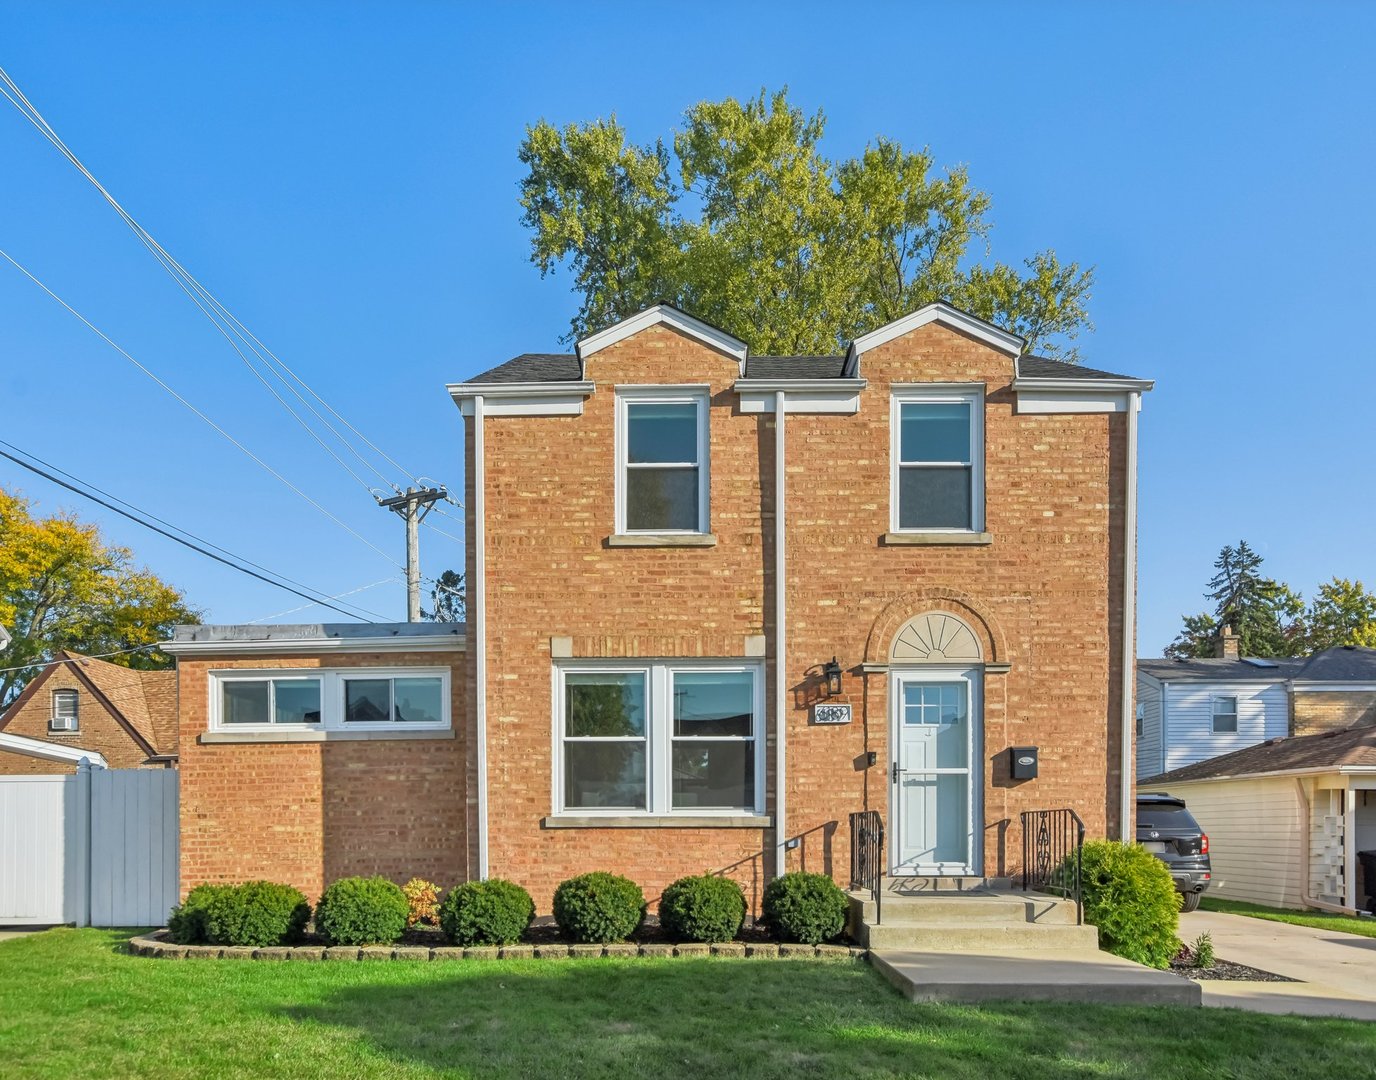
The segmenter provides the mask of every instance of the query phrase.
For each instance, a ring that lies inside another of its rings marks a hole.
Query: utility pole
[[[407,608],[407,622],[419,622],[421,617],[420,600],[420,572],[418,527],[436,501],[447,498],[447,492],[443,487],[414,488],[408,487],[406,492],[387,499],[377,499],[379,505],[400,515],[406,521],[406,558],[408,603]]]

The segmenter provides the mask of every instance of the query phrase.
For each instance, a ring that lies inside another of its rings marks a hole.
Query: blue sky
[[[787,85],[796,104],[828,113],[827,152],[849,157],[880,133],[959,164],[994,198],[992,254],[1013,261],[1044,247],[1098,268],[1086,362],[1159,380],[1142,418],[1141,652],[1157,654],[1199,598],[1219,546],[1247,537],[1274,574],[1307,594],[1333,574],[1376,582],[1376,505],[1364,442],[1376,383],[1368,328],[1376,322],[1371,252],[1376,249],[1376,71],[1369,59],[1376,9],[1357,5],[804,5],[580,5],[336,4],[114,5],[10,2],[0,9],[0,61],[79,156],[155,237],[358,428],[411,472],[461,484],[461,423],[442,387],[522,351],[556,348],[577,303],[564,276],[540,280],[519,221],[517,148],[525,125],[543,117],[560,124],[616,113],[638,141],[668,134],[690,103]],[[7,265],[0,262],[0,437],[245,556],[332,594],[397,576],[397,567],[262,472]],[[98,196],[8,104],[0,101],[0,245],[119,343],[398,563],[403,530],[279,408]],[[256,620],[300,601],[223,569],[0,462],[0,483],[95,519],[219,621]],[[462,564],[459,544],[427,530],[421,547],[427,573]],[[352,597],[387,618],[405,617],[399,580]]]

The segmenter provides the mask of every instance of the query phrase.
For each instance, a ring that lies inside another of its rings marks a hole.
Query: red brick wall
[[[865,355],[859,415],[789,415],[787,419],[788,517],[788,833],[803,840],[789,867],[827,871],[843,882],[848,870],[846,815],[869,805],[887,813],[887,679],[848,672],[843,699],[856,707],[853,725],[814,728],[802,693],[808,670],[836,654],[846,668],[886,658],[890,635],[905,618],[934,607],[962,612],[1013,669],[986,679],[985,759],[1015,743],[1042,747],[1041,779],[1011,788],[990,763],[985,773],[985,872],[1011,872],[1018,850],[1017,811],[1031,807],[1074,805],[1097,836],[1114,829],[1117,801],[1125,422],[1123,415],[1014,416],[1010,359],[945,328],[930,325]],[[633,876],[652,898],[679,874],[725,869],[756,890],[772,869],[772,832],[735,829],[542,829],[540,820],[551,811],[551,636],[572,636],[574,656],[743,656],[746,636],[768,633],[772,648],[774,417],[742,414],[731,386],[740,373],[736,362],[666,328],[654,327],[588,358],[586,377],[597,385],[581,417],[495,417],[485,421],[487,507],[489,872],[525,883],[545,911],[555,883],[576,872],[608,868]],[[986,519],[994,542],[986,547],[888,547],[890,382],[983,382],[986,386]],[[610,548],[604,541],[614,531],[614,386],[657,382],[711,386],[711,548]],[[766,695],[766,727],[773,732],[773,658]],[[876,767],[861,767],[866,749],[879,753]]]
[[[133,768],[145,765],[148,753],[128,732],[67,664],[59,664],[48,670],[47,677],[26,702],[14,709],[3,729],[6,733],[39,739],[66,747],[98,752],[103,756],[110,768]],[[71,733],[50,732],[48,726],[52,710],[52,692],[61,689],[75,689],[78,693],[79,731]],[[76,766],[0,751],[0,775],[74,773]]]
[[[379,873],[400,883],[416,875],[448,887],[467,878],[464,764],[465,668],[461,653],[417,652],[216,660],[199,657],[179,662],[181,717],[181,885],[183,893],[198,883],[262,878],[296,885],[313,901],[327,883],[341,876]],[[337,741],[318,743],[203,744],[198,738],[208,727],[208,671],[235,668],[359,667],[449,666],[455,739]]]

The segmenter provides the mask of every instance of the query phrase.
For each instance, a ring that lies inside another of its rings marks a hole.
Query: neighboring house
[[[1209,838],[1213,875],[1209,895],[1281,907],[1334,906],[1349,910],[1367,907],[1376,891],[1376,881],[1364,880],[1359,852],[1376,851],[1376,726],[1366,725],[1272,740],[1171,771],[1143,783],[1143,789],[1165,790],[1184,799]]]
[[[1094,836],[1131,835],[1137,411],[1150,382],[1025,355],[1021,339],[939,303],[861,337],[839,356],[751,357],[743,341],[661,304],[579,342],[575,354],[525,354],[449,389],[465,419],[468,626],[181,627],[167,649],[180,659],[182,884],[272,876],[314,894],[340,873],[420,874],[443,884],[497,875],[527,885],[544,912],[560,879],[595,868],[628,874],[653,898],[676,876],[715,870],[737,878],[755,906],[765,881],[785,870],[821,870],[845,884],[850,871],[849,815],[877,810],[887,826],[886,872],[904,876],[1004,877],[1019,870],[1022,810],[1073,807]],[[1012,747],[1039,748],[1036,779],[1011,776]]]
[[[0,743],[0,775],[74,772],[81,756],[98,755],[109,768],[169,767],[177,765],[177,677],[175,671],[139,671],[67,651],[59,651],[52,662],[42,669],[0,717],[0,733],[25,739]],[[56,755],[42,754],[42,746],[31,746],[30,742],[61,748],[65,753]]]
[[[1376,723],[1376,650],[1350,646],[1333,647],[1307,658],[1267,658],[1239,657],[1226,638],[1221,650],[1233,655],[1186,660],[1154,659],[1137,661],[1137,778],[1141,780],[1272,739]]]

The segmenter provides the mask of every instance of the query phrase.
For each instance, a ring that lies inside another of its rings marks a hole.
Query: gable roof
[[[1322,682],[1376,682],[1376,649],[1353,646],[1337,646],[1312,655],[1296,675],[1296,680]]]
[[[1376,726],[1364,726],[1310,735],[1275,739],[1174,770],[1139,782],[1139,787],[1176,782],[1304,771],[1351,768],[1376,770]]]
[[[0,718],[0,732],[61,665],[66,665],[93,696],[103,705],[137,745],[150,757],[176,756],[178,752],[178,728],[176,698],[176,672],[171,670],[147,671],[128,668],[67,650],[59,650],[52,663],[44,667]]]
[[[725,354],[739,362],[742,376],[748,348],[746,343],[722,330],[667,303],[660,303],[641,311],[577,342],[576,353],[580,363],[585,364],[588,357],[641,331],[657,325],[666,325],[681,333]]]

